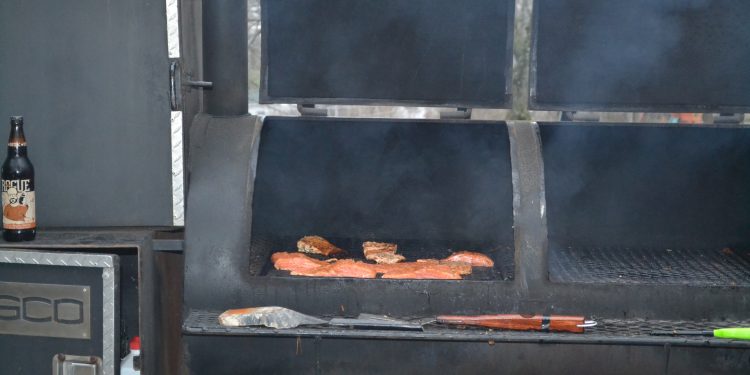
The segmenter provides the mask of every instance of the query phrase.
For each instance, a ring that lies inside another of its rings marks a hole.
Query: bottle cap
[[[11,124],[23,124],[23,116],[11,116],[10,119]]]
[[[136,336],[132,338],[129,344],[130,349],[131,351],[136,350],[140,351],[141,347],[140,339],[139,336]]]

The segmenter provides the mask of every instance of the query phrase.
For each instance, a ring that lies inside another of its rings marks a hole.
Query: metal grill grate
[[[194,335],[235,336],[274,336],[370,338],[424,340],[475,341],[555,343],[643,345],[660,345],[669,344],[687,346],[733,347],[750,348],[750,341],[740,341],[716,339],[710,337],[690,336],[650,336],[651,331],[672,330],[706,330],[725,327],[750,326],[750,320],[714,322],[679,321],[628,319],[597,319],[600,325],[589,329],[583,334],[501,331],[478,329],[459,329],[435,324],[427,325],[424,332],[376,330],[361,330],[339,327],[313,326],[279,330],[260,327],[226,327],[219,325],[217,312],[191,310],[183,325],[183,333]]]
[[[569,248],[554,248],[550,250],[549,268],[550,278],[553,282],[580,283],[648,284],[706,286],[750,286],[750,261],[737,251],[727,249],[721,250],[703,250],[669,249],[660,250],[621,248]]]
[[[477,243],[473,244],[442,241],[389,240],[380,240],[382,241],[396,243],[398,247],[398,253],[404,255],[408,261],[431,258],[438,259],[449,256],[453,251],[464,250],[469,250],[481,252],[492,258],[495,263],[494,269],[487,269],[480,267],[475,267],[471,275],[465,276],[464,280],[512,280],[514,272],[514,252],[511,247]],[[252,276],[265,276],[284,277],[289,276],[288,272],[275,270],[270,260],[271,253],[282,251],[296,251],[296,243],[299,237],[287,237],[277,238],[259,235],[253,235],[250,248],[252,261],[250,272]],[[349,252],[345,257],[360,260],[364,260],[362,252],[362,239],[340,238],[328,238],[332,243]]]

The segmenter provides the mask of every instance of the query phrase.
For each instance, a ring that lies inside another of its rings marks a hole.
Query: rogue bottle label
[[[33,181],[29,179],[11,180],[2,179],[2,196],[3,218],[3,228],[12,229],[31,229],[36,227],[35,206],[35,194],[33,188]]]

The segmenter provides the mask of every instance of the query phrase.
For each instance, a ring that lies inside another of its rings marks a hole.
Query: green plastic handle
[[[718,329],[714,330],[714,337],[730,339],[743,340],[750,340],[750,328],[726,328],[722,329]]]

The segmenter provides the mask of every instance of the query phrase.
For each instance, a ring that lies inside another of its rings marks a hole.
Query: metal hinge
[[[202,81],[200,80],[194,81],[191,74],[186,74],[186,78],[183,82],[181,68],[178,59],[172,59],[170,63],[170,105],[172,111],[178,111],[182,102],[181,89],[183,85],[190,87],[203,88],[213,88],[213,82]]]
[[[744,113],[721,113],[719,114],[714,114],[713,119],[715,124],[741,124],[744,120]]]
[[[561,114],[561,121],[566,121],[589,122],[599,122],[601,117],[597,114],[589,112],[567,111],[563,111]]]
[[[471,119],[472,113],[472,108],[463,108],[459,107],[458,109],[452,110],[440,111],[440,119],[467,119],[465,120]]]
[[[328,116],[328,110],[325,108],[319,108],[314,105],[316,104],[297,104],[297,109],[301,116],[325,117]]]

